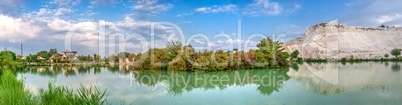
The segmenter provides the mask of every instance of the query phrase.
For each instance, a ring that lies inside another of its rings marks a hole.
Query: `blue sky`
[[[24,55],[35,52],[52,48],[56,48],[60,51],[67,49],[72,50],[76,50],[81,54],[91,54],[95,53],[106,54],[112,54],[120,51],[137,52],[143,52],[147,49],[153,47],[164,47],[166,42],[177,40],[181,40],[180,31],[183,31],[184,41],[199,48],[197,50],[208,49],[212,50],[219,49],[227,50],[240,47],[239,49],[251,49],[242,47],[245,45],[253,46],[263,38],[259,37],[252,38],[248,40],[254,34],[260,34],[271,37],[274,36],[285,35],[277,40],[286,41],[300,36],[305,32],[306,28],[315,24],[330,21],[337,19],[341,24],[359,26],[375,27],[383,24],[393,26],[402,26],[402,1],[394,0],[172,0],[133,0],[129,1],[121,0],[43,0],[39,1],[25,0],[0,0],[0,47],[4,47],[19,54],[20,43],[24,43]],[[66,36],[74,27],[79,27],[78,31],[74,32],[71,41],[71,47],[65,46]],[[152,25],[155,25],[155,35],[151,34]],[[145,39],[148,44],[140,43],[141,38]],[[155,40],[152,47],[150,39],[154,36]],[[197,36],[196,33],[206,37],[206,39]],[[179,27],[182,30],[177,30],[172,24]],[[226,47],[232,43],[235,47]],[[238,27],[242,27],[239,35]],[[137,33],[139,36],[129,36]],[[195,37],[191,40],[187,40],[191,37]],[[102,37],[107,34],[109,37]],[[231,37],[228,39],[224,35]],[[170,23],[164,24],[158,22]],[[121,40],[127,40],[122,43]],[[132,37],[131,39],[124,39]]]

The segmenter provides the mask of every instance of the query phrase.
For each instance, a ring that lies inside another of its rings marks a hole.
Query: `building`
[[[67,51],[64,51],[60,54],[62,54],[61,59],[62,60],[68,60],[68,58],[73,56],[74,57],[70,60],[77,60],[78,58],[78,56],[77,51],[71,51],[65,50]]]
[[[63,53],[55,53],[50,57],[48,61],[51,62],[56,62],[53,60],[57,59],[61,59],[58,61],[68,61],[69,59],[69,57],[73,57],[71,60],[73,61],[78,59],[78,56],[77,51],[71,51],[66,50],[66,51],[61,52]],[[58,57],[60,58],[57,58]]]

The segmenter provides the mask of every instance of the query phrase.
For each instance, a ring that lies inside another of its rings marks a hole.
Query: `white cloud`
[[[70,28],[71,24],[71,23],[64,20],[57,19],[53,20],[52,22],[50,22],[46,25],[49,25],[47,26],[54,30],[62,31],[63,30],[68,30]]]
[[[183,21],[183,23],[188,24],[192,23],[192,21]]]
[[[178,17],[182,17],[192,15],[194,13],[183,13],[176,15]]]
[[[217,5],[210,7],[202,7],[194,9],[195,12],[210,13],[215,13],[230,12],[235,13],[238,9],[236,5],[230,4],[228,5]]]
[[[374,27],[378,26],[382,24],[391,26],[395,25],[396,26],[401,26],[402,24],[402,19],[401,15],[402,8],[401,3],[402,5],[402,1],[398,0],[380,0],[382,1],[374,0],[356,0],[358,1],[349,2],[345,4],[345,8],[349,8],[354,11],[352,12],[351,12],[345,16],[341,17],[339,20],[344,23],[348,25],[352,25],[365,26]]]
[[[292,13],[301,9],[302,7],[303,6],[297,3],[293,5],[287,9],[283,9],[285,8],[278,2],[272,2],[268,0],[254,0],[252,3],[248,4],[247,4],[245,8],[242,8],[242,14],[246,15],[257,16],[267,16],[278,15],[284,12],[287,13]],[[216,5],[208,7],[203,7],[195,8],[194,10],[195,12],[204,13],[217,13],[230,12],[236,14],[239,10],[238,6],[233,4],[228,4],[230,5]],[[188,14],[179,14],[178,17],[185,16]]]
[[[301,9],[303,7],[299,4],[295,4],[293,8],[286,11],[289,13],[291,13]]]
[[[20,5],[21,7],[21,0],[0,0],[0,14],[13,14],[13,12],[16,12],[16,7],[17,9]]]
[[[117,0],[93,0],[89,3],[92,4],[90,6],[92,7],[100,5],[107,5],[114,4],[118,2]]]
[[[32,38],[37,37],[38,34],[41,29],[30,21],[22,19],[23,18],[14,18],[6,15],[0,14],[0,40],[4,41],[8,41],[13,43],[18,42],[24,41],[27,38]]]
[[[61,16],[70,14],[74,11],[73,10],[66,8],[58,8],[55,14],[57,16]]]
[[[82,0],[55,0],[49,3],[51,4],[55,4],[59,6],[60,7],[74,6],[79,4],[81,1]]]
[[[41,8],[37,13],[38,16],[43,17],[44,16],[53,15],[51,10],[45,8]]]
[[[125,17],[125,20],[109,21],[100,20],[100,24],[90,21],[78,21],[59,18],[57,16],[49,15],[56,12],[46,9],[41,9],[35,12],[25,13],[18,17],[13,17],[6,15],[0,14],[0,37],[0,45],[5,46],[14,46],[23,43],[31,49],[44,50],[51,48],[57,48],[63,51],[65,38],[67,33],[72,26],[81,27],[76,32],[75,30],[72,41],[73,50],[77,50],[83,54],[89,54],[96,53],[98,47],[113,48],[121,44],[116,44],[112,43],[107,46],[103,45],[99,46],[97,41],[105,41],[105,36],[98,36],[98,29],[105,30],[100,33],[100,35],[110,34],[110,41],[114,41],[116,37],[117,39],[129,34],[139,34],[147,40],[149,41],[151,36],[151,22],[150,21],[136,20],[130,17]],[[156,47],[162,47],[167,41],[178,40],[178,32],[172,27],[155,23],[152,23],[155,24],[155,43]],[[139,44],[135,41],[131,41],[126,44],[128,48],[138,48],[139,45],[133,46],[134,43]],[[33,53],[36,51],[29,50]],[[136,51],[132,49],[129,51]]]
[[[254,2],[250,4],[244,9],[243,14],[254,16],[266,15],[267,16],[274,15],[278,15],[283,12],[284,8],[277,2],[271,2],[268,0],[254,0]]]
[[[198,12],[203,12],[206,13],[207,12],[212,8],[208,7],[202,7],[200,8],[196,8],[195,11]]]
[[[158,0],[138,0],[132,7],[136,12],[140,12],[142,16],[143,15],[151,15],[161,13],[167,11],[172,8],[173,8],[173,4],[168,3],[166,4],[162,4],[158,3]]]
[[[381,16],[377,19],[377,23],[380,24],[390,22],[398,19],[402,19],[402,15],[398,14],[392,14],[390,15],[385,15]]]

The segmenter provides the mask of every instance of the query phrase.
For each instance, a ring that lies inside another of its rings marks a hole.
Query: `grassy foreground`
[[[106,100],[105,93],[107,91],[101,91],[97,88],[94,87],[86,88],[83,86],[75,91],[66,87],[60,86],[56,86],[50,83],[49,84],[48,89],[40,89],[38,95],[34,95],[24,87],[24,82],[17,79],[13,73],[9,70],[3,70],[3,72],[0,76],[0,105],[99,105],[106,104]]]

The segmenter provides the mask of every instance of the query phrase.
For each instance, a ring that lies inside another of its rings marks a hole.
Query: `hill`
[[[308,28],[304,35],[298,38],[289,41],[284,43],[285,50],[290,53],[296,50],[300,52],[299,56],[305,58],[335,59],[348,58],[383,58],[384,54],[389,54],[390,51],[395,48],[402,49],[402,28],[395,27],[375,28],[370,27],[348,26],[343,25],[336,22],[328,22],[326,23],[320,23]]]

